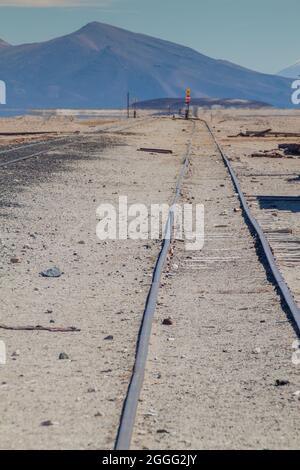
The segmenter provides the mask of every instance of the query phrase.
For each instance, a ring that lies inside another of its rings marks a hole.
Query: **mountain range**
[[[5,81],[7,86],[7,106],[18,108],[28,107],[37,108],[68,108],[123,107],[126,103],[127,90],[140,101],[157,98],[182,97],[186,87],[192,88],[192,97],[203,98],[237,99],[261,101],[275,106],[284,107],[290,106],[291,80],[282,77],[255,72],[224,60],[216,60],[187,47],[141,34],[133,33],[120,28],[97,22],[88,24],[76,32],[45,42],[12,46],[0,40],[0,79]]]
[[[0,39],[0,49],[5,48],[10,46],[11,45],[6,42]]]
[[[284,69],[280,71],[278,75],[289,78],[299,78],[300,76],[300,61],[297,62],[291,66]]]

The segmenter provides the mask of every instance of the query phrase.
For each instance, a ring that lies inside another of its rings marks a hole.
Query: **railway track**
[[[151,332],[151,328],[154,314],[156,307],[161,278],[164,267],[170,248],[172,237],[171,236],[174,224],[174,214],[172,210],[172,206],[176,204],[179,198],[183,180],[189,166],[189,161],[195,129],[195,124],[194,122],[191,136],[187,146],[187,150],[177,182],[175,192],[165,229],[164,239],[156,263],[153,274],[151,286],[147,298],[137,344],[135,364],[123,409],[117,438],[115,446],[115,450],[124,450],[129,449],[133,431],[138,402],[143,382]]]
[[[126,450],[130,449],[136,418],[139,398],[142,390],[152,325],[154,315],[157,304],[158,294],[161,279],[171,242],[168,236],[163,240],[153,273],[152,281],[146,302],[141,325],[137,341],[135,362],[126,397],[124,403],[114,450]],[[206,128],[229,174],[242,208],[242,213],[256,245],[259,244],[264,256],[260,258],[266,267],[271,270],[274,282],[284,303],[288,308],[293,318],[296,328],[300,333],[300,311],[289,289],[278,268],[266,237],[261,227],[251,213],[237,177],[229,161],[218,142],[212,130],[206,121],[200,120],[201,124]],[[203,259],[194,258],[186,267],[191,271],[196,271],[200,273],[203,268],[209,266],[216,266],[216,263],[233,263],[241,257],[233,257],[223,252],[222,256],[215,256],[213,251],[211,257]],[[181,172],[177,184],[173,204],[178,202],[183,181],[190,163],[189,159],[196,128],[199,124],[194,122],[192,134],[189,141]],[[171,233],[174,221],[170,212],[164,232],[169,235]],[[212,234],[205,239],[214,242],[216,236]],[[235,242],[238,247],[239,240],[237,238]],[[227,238],[226,234],[218,236]]]
[[[49,151],[54,150],[70,142],[71,138],[66,137],[57,139],[56,138],[46,141],[30,144],[28,144],[1,151],[0,156],[0,167],[5,167],[19,162],[38,157],[49,152]],[[34,146],[35,152],[31,153]],[[72,135],[72,140],[74,137]]]
[[[83,134],[71,134],[73,135],[51,138],[51,139],[13,147],[1,150],[0,153],[0,168],[23,161],[41,156],[46,154],[50,151],[55,150],[65,145],[70,143],[76,139],[80,139]],[[133,122],[135,124],[125,125],[109,126],[103,127],[94,133],[121,132],[126,131],[135,127],[140,123],[145,121],[144,119]],[[31,152],[34,147],[35,151]],[[87,135],[94,135],[91,133]]]
[[[237,176],[229,160],[223,151],[210,127],[206,121],[204,121],[207,128],[214,141],[217,148],[231,177],[234,186],[238,194],[241,205],[243,209],[243,214],[246,221],[248,221],[255,234],[260,244],[266,259],[267,264],[271,271],[276,285],[280,292],[283,300],[288,307],[297,326],[299,333],[300,331],[300,310],[294,299],[294,298],[279,269],[277,265],[272,251],[267,238],[262,228],[251,212]]]

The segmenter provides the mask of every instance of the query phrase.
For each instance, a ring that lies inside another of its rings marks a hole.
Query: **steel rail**
[[[109,132],[116,132],[120,131],[121,132],[136,126],[136,125],[147,122],[148,121],[153,119],[153,117],[147,117],[145,118],[139,119],[135,119],[133,124],[126,125],[125,127],[119,125],[111,127],[105,127],[97,128],[97,130],[92,134],[99,134]]]
[[[189,159],[191,151],[194,132],[195,132],[195,123],[193,123],[193,127],[185,158],[177,181],[174,198],[168,216],[161,248],[160,252],[157,259],[153,274],[152,281],[146,302],[141,325],[138,336],[136,350],[134,367],[125,399],[121,415],[119,427],[115,444],[115,450],[128,450],[130,448],[137,410],[138,402],[144,379],[145,369],[148,353],[149,345],[154,313],[156,309],[158,295],[162,273],[167,258],[171,243],[174,223],[174,206],[179,198],[183,179],[189,165]]]
[[[52,138],[48,140],[44,140],[40,141],[9,148],[5,150],[0,150],[0,155],[10,153],[14,151],[21,150],[32,147],[46,144],[49,142],[55,142],[73,137],[79,135],[75,132],[68,135],[61,136]],[[123,127],[119,125],[113,127],[109,126],[107,127],[103,127],[94,132],[88,133],[88,135],[92,135],[99,132],[106,132],[112,130],[114,131],[119,129],[124,130],[125,130],[134,126],[131,125]],[[136,121],[136,123],[144,122],[145,119],[140,120]]]
[[[245,216],[253,229],[259,240],[264,253],[268,262],[269,267],[277,284],[283,299],[288,307],[297,326],[299,335],[300,331],[300,310],[296,303],[290,290],[278,268],[268,241],[261,227],[251,212],[246,200],[246,198],[242,190],[237,176],[230,162],[223,151],[207,121],[201,120],[206,126],[213,139],[216,146],[221,155],[225,165],[227,168],[231,177],[233,184],[238,194]]]

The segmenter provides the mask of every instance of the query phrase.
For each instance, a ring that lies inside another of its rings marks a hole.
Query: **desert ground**
[[[218,151],[201,119],[206,119],[234,167],[253,213],[264,229],[279,267],[296,301],[300,307],[300,253],[299,190],[300,156],[273,157],[264,152],[286,142],[300,142],[300,138],[236,136],[241,132],[271,128],[275,131],[300,132],[300,112],[277,110],[227,110],[199,110],[199,120],[186,120],[143,113],[135,120],[111,114],[85,119],[67,115],[1,118],[0,125],[1,134],[20,133],[24,135],[0,135],[0,277],[0,340],[6,344],[7,362],[0,366],[0,449],[110,449],[114,447],[122,410],[134,364],[137,340],[154,268],[161,245],[161,240],[101,240],[96,236],[97,208],[102,203],[118,204],[118,196],[127,196],[129,203],[171,203],[188,146],[191,141],[190,165],[183,181],[179,203],[203,204],[205,212],[205,242],[202,251],[186,251],[183,240],[175,240],[162,277],[151,337],[143,387],[139,402],[132,441],[132,449],[291,449],[300,447],[300,426],[299,421],[300,389],[299,366],[292,359],[298,332],[261,257],[254,237],[245,221],[236,192]],[[10,164],[11,156],[23,155],[21,150],[7,151],[33,142],[40,155]],[[40,273],[51,267],[60,268],[60,278],[44,278]],[[290,197],[267,206],[261,202],[266,195]],[[172,154],[138,151],[141,147],[171,149]]]

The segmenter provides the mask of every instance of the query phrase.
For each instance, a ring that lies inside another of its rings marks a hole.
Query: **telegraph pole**
[[[128,91],[127,96],[127,118],[130,118],[130,94]]]
[[[136,118],[137,116],[137,98],[134,98],[133,105],[134,112],[133,117]]]

